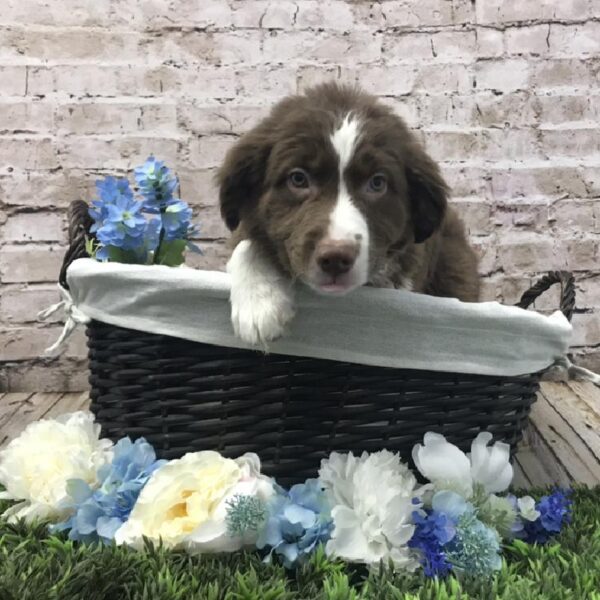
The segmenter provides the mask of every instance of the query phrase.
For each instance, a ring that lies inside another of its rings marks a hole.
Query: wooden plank
[[[544,462],[540,461],[540,456],[530,448],[526,447],[517,452],[517,458],[524,475],[530,483],[530,487],[544,487],[557,484],[564,485],[569,485],[570,481],[567,474],[563,472],[560,474],[549,472]]]
[[[87,410],[89,407],[89,392],[74,392],[72,393],[64,393],[60,399],[52,406],[45,416],[47,418],[53,418],[63,414],[69,413],[81,410]]]
[[[0,432],[2,429],[4,424],[19,410],[20,406],[30,398],[34,393],[6,393],[1,395],[0,400]]]
[[[528,489],[532,487],[531,481],[528,478],[519,462],[519,458],[518,453],[512,460],[514,473],[512,484],[513,489]]]
[[[532,406],[531,419],[533,426],[544,440],[558,464],[564,468],[572,480],[591,486],[600,483],[600,466],[587,446],[575,432],[568,423],[548,402],[544,396],[540,395],[537,402]]]
[[[600,418],[600,388],[590,382],[570,381],[567,384],[568,388],[582,401],[585,406],[585,410],[596,416],[598,418]]]
[[[592,410],[566,383],[553,383],[542,387],[541,392],[548,402],[563,418],[587,447],[590,452],[589,460],[600,464],[600,390],[598,394],[598,402],[599,412]]]
[[[0,433],[0,446],[5,445],[8,441],[21,433],[29,423],[41,419],[63,395],[63,393],[34,393],[20,405],[18,411],[13,414],[4,424]]]

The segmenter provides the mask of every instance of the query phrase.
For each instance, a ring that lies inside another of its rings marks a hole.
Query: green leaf
[[[181,239],[177,239],[175,240],[167,241],[163,240],[158,249],[157,254],[155,257],[155,264],[170,266],[180,266],[184,261],[183,255],[188,241]]]
[[[116,262],[128,264],[139,264],[139,260],[134,252],[130,250],[124,250],[117,247],[109,246],[108,249],[109,260],[112,262]]]

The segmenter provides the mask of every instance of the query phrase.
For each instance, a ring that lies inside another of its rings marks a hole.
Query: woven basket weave
[[[505,377],[394,369],[326,360],[260,353],[256,351],[221,347],[128,329],[93,321],[87,327],[92,408],[106,436],[114,440],[129,434],[132,438],[143,436],[153,445],[160,457],[171,459],[195,450],[214,449],[234,458],[245,452],[255,452],[260,456],[264,471],[286,486],[315,475],[321,459],[333,451],[375,451],[383,448],[400,452],[404,459],[409,459],[411,449],[429,429],[441,433],[464,450],[480,430],[487,430],[516,448],[539,386],[539,374]],[[78,200],[70,208],[70,244],[59,279],[66,288],[66,270],[74,259],[86,256],[84,243],[90,224],[86,204]],[[561,310],[570,320],[575,302],[573,276],[564,272],[551,272],[524,294],[518,306],[525,308],[554,283],[561,284]]]

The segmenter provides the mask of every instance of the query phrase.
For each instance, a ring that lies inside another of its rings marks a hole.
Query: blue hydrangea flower
[[[446,515],[433,511],[427,511],[423,514],[417,510],[413,514],[413,520],[415,524],[415,532],[408,544],[409,547],[419,550],[422,556],[421,563],[424,568],[424,574],[429,577],[445,577],[450,571],[452,566],[448,561],[442,547],[451,541],[455,535],[456,529],[453,521]]]
[[[266,560],[271,560],[273,552],[281,557],[284,566],[290,568],[306,559],[308,555],[314,551],[319,544],[324,543],[330,538],[333,527],[333,523],[329,504],[318,479],[309,479],[305,483],[294,485],[288,493],[281,489],[269,502],[267,507],[268,515],[266,523],[259,536],[256,546],[260,549],[266,548],[271,549]]]
[[[192,209],[184,201],[177,200],[169,203],[161,214],[162,224],[165,231],[164,239],[168,241],[178,239],[185,239],[190,232],[191,224]]]
[[[141,212],[142,204],[124,196],[120,196],[115,201],[104,208],[106,215],[101,225],[96,231],[96,236],[99,242],[106,246],[112,246],[128,250],[135,249],[141,245],[146,231],[146,219]]]
[[[564,525],[571,522],[572,514],[572,501],[570,498],[570,491],[558,489],[551,494],[544,496],[536,503],[536,508],[540,513],[539,518],[534,521],[523,521],[523,527],[521,531],[517,532],[518,537],[529,543],[545,543],[552,537],[559,533]]]
[[[170,170],[166,167],[164,162],[157,160],[151,155],[142,166],[135,168],[134,172],[135,178],[141,193],[144,196],[146,209],[150,212],[158,212],[172,201],[174,192],[178,185],[178,181],[172,174]]]
[[[167,461],[157,460],[154,450],[143,438],[137,439],[134,444],[129,438],[123,438],[115,445],[112,462],[99,470],[98,477],[101,486],[94,491],[85,481],[78,479],[69,480],[67,490],[70,497],[70,508],[74,511],[71,518],[54,526],[54,530],[69,530],[69,539],[87,542],[100,541],[110,543],[115,533],[128,517],[143,487],[153,472]]]

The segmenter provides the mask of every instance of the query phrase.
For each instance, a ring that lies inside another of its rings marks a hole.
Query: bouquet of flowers
[[[179,186],[178,181],[164,163],[150,156],[144,164],[134,170],[137,187],[134,192],[127,179],[108,177],[96,182],[97,199],[93,200],[89,213],[94,222],[90,231],[95,237],[88,239],[86,248],[89,255],[99,260],[138,264],[158,264],[176,267],[184,262],[183,254],[186,248],[199,252],[199,250],[189,239],[198,232],[191,222],[192,211],[187,203],[176,197],[175,193]]]
[[[322,462],[317,477],[286,490],[261,472],[259,457],[250,453],[234,460],[213,451],[192,452],[172,461],[157,460],[153,448],[142,438],[132,441],[126,437],[114,444],[100,437],[100,427],[91,413],[79,412],[31,424],[0,453],[0,483],[5,489],[0,498],[17,501],[3,513],[4,519],[49,520],[52,530],[68,532],[68,538],[85,542],[115,543],[143,549],[144,539],[193,553],[228,552],[254,547],[268,561],[277,560],[290,569],[301,564],[321,546],[328,556],[377,568],[382,564],[397,570],[422,570],[428,577],[443,577],[452,572],[487,578],[502,566],[502,545],[516,539],[531,543],[545,543],[571,519],[571,503],[568,492],[558,490],[536,501],[528,496],[519,498],[506,493],[513,475],[507,444],[493,442],[490,433],[479,433],[467,455],[439,434],[429,433],[413,448],[413,459],[420,473],[429,483],[421,484],[397,454],[385,450],[359,455],[335,452]]]

